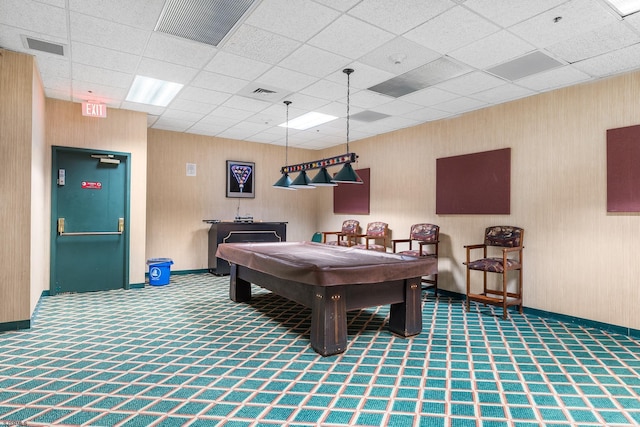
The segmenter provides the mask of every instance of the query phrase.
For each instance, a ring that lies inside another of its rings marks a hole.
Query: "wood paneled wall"
[[[22,321],[30,319],[30,267],[31,255],[30,251],[31,237],[30,217],[31,207],[32,110],[32,91],[34,64],[32,57],[0,49],[0,157],[3,161],[3,166],[0,170],[0,223],[3,227],[2,234],[3,243],[0,247],[0,257],[2,264],[0,271],[0,323]]]
[[[271,187],[280,176],[279,170],[285,159],[285,148],[281,146],[254,143],[158,130],[148,129],[148,181],[147,204],[148,210],[147,233],[147,257],[168,257],[174,260],[173,270],[208,269],[208,235],[209,225],[201,222],[206,219],[233,220],[237,213],[241,216],[252,216],[257,221],[288,221],[287,240],[310,240],[316,229],[316,194],[328,189],[288,191]],[[255,162],[255,199],[226,198],[226,160]],[[289,149],[289,163],[297,163],[309,159],[307,150]],[[196,164],[196,176],[186,176],[186,163]]]
[[[394,237],[406,237],[412,223],[431,222],[441,225],[440,274],[442,288],[465,294],[464,244],[481,243],[485,226],[505,224],[521,226],[526,229],[525,241],[524,298],[525,306],[547,311],[636,329],[640,329],[640,315],[636,307],[640,302],[640,263],[634,261],[640,254],[640,216],[636,214],[610,214],[606,208],[606,130],[640,123],[640,73],[635,73],[559,90],[466,114],[458,118],[430,123],[352,143],[353,149],[359,156],[359,167],[371,167],[371,214],[357,219],[363,222],[382,220],[389,223]],[[435,171],[437,158],[496,149],[512,147],[511,174],[511,215],[435,215]],[[329,208],[317,219],[320,229],[335,229],[345,217],[331,216]],[[332,202],[329,196],[321,196],[319,207]]]

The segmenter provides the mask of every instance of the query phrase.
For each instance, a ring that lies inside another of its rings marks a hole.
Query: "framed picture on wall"
[[[255,163],[249,162],[227,160],[226,163],[227,184],[226,188],[226,197],[231,198],[255,198]]]

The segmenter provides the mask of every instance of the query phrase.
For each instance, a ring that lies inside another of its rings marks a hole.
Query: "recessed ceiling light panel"
[[[640,0],[604,0],[608,3],[622,16],[624,17],[640,11]]]
[[[539,51],[536,51],[513,60],[486,70],[488,72],[502,78],[510,81],[514,81],[555,68],[562,66],[562,63]]]
[[[288,127],[294,129],[301,130],[305,130],[336,119],[338,118],[334,116],[316,112],[310,112],[289,121],[288,123]],[[287,122],[278,125],[281,127],[287,127]]]
[[[132,85],[126,98],[127,101],[146,104],[163,107],[167,106],[182,88],[182,84],[160,80],[142,76],[136,76]]]

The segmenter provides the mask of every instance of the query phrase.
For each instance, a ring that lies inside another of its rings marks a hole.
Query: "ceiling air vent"
[[[255,2],[255,0],[167,0],[164,8],[156,26],[155,31],[161,32],[207,44],[217,47],[236,25]]]
[[[273,94],[277,92],[272,90],[262,88],[258,88],[253,91],[254,94]]]
[[[58,55],[63,56],[65,55],[64,49],[65,45],[45,41],[32,38],[31,37],[23,36],[23,42],[27,48],[44,52]]]
[[[275,103],[280,101],[291,94],[290,92],[283,89],[255,82],[250,84],[238,92],[238,95],[249,98],[262,101]]]

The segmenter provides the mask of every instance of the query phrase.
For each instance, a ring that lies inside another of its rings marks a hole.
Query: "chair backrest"
[[[523,241],[524,229],[512,226],[491,226],[493,227],[486,227],[484,244],[488,246],[509,247],[519,247],[523,245]]]
[[[317,232],[313,234],[311,241],[314,242],[321,243],[322,241],[323,236],[321,232]]]
[[[423,242],[430,243],[436,243],[439,239],[439,226],[432,224],[424,223],[419,224],[415,224],[411,226],[410,239]]]
[[[366,236],[371,237],[381,238],[386,237],[387,232],[388,224],[383,222],[372,222],[367,224]]]
[[[359,225],[359,221],[355,220],[345,220],[342,225],[342,230],[341,228],[342,233],[350,235],[354,235],[358,233]]]

